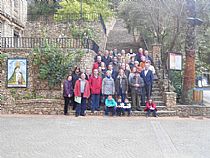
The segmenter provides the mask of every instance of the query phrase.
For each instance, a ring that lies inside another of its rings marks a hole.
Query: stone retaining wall
[[[180,117],[192,117],[199,116],[206,117],[210,117],[210,107],[203,106],[191,105],[179,105],[176,107],[177,115]]]
[[[28,60],[28,87],[26,88],[8,88],[6,87],[7,69],[7,60],[5,59],[3,63],[0,66],[0,94],[4,97],[4,101],[0,101],[0,105],[1,109],[0,113],[5,114],[11,113],[28,114],[35,114],[39,113],[48,114],[61,114],[63,110],[63,106],[62,108],[60,108],[62,99],[62,94],[63,92],[62,85],[58,88],[50,91],[47,85],[47,82],[40,80],[38,80],[38,77],[31,60],[29,55],[31,52],[31,50],[18,50],[12,49],[10,50],[5,50],[1,53],[5,53],[10,58],[16,57],[21,58],[27,58]],[[80,66],[82,70],[89,69],[91,70],[92,68],[94,57],[97,54],[94,52],[85,50],[86,53],[82,58],[78,66]],[[48,100],[44,102],[43,101],[42,99],[40,100],[41,106],[39,106],[39,102],[37,99],[36,101],[32,100],[20,100],[22,96],[29,96],[28,99],[32,99],[31,98],[35,93],[36,97],[34,98],[40,98],[57,99],[61,100],[58,102],[52,103]],[[20,104],[23,103],[23,105]],[[38,87],[36,86],[39,85]],[[40,110],[43,109],[45,110]]]
[[[64,107],[63,100],[59,99],[31,99],[29,100],[17,100],[12,104],[8,104],[5,102],[2,106],[2,114],[31,114],[48,115],[54,115],[63,114],[63,109]]]

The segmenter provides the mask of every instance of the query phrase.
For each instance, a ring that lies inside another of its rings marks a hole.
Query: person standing
[[[153,60],[151,56],[149,56],[149,53],[147,49],[146,51],[145,49],[144,54],[146,60],[150,60],[151,62],[151,64],[153,64]]]
[[[111,75],[114,80],[115,81],[118,74],[118,72],[114,70],[112,64],[109,64],[108,67],[108,69],[111,73]]]
[[[106,100],[106,98],[109,94],[110,95],[114,95],[115,93],[115,85],[114,80],[111,76],[111,71],[108,70],[106,74],[106,77],[103,79],[102,84],[102,96],[103,94]]]
[[[101,65],[101,56],[98,55],[97,57],[97,61],[93,64],[92,73],[94,69],[98,69]]]
[[[141,59],[142,56],[144,56],[144,52],[143,48],[139,48],[139,50],[135,57],[135,61],[138,61],[139,63],[142,62]]]
[[[63,84],[63,89],[64,105],[64,115],[67,115],[68,114],[68,110],[69,104],[72,99],[73,95],[73,91],[72,76],[70,75],[69,74]]]
[[[107,68],[110,63],[111,61],[112,63],[112,60],[110,56],[109,57],[109,52],[110,51],[106,50],[103,57],[102,58],[102,62],[104,62]]]
[[[128,64],[128,67],[126,67],[127,65],[124,63],[121,64],[121,69],[123,69],[125,74],[128,79],[129,77],[130,71],[128,70],[129,66]]]
[[[115,56],[112,61],[113,70],[117,72],[119,71],[119,69],[120,65],[119,65],[117,57]]]
[[[128,80],[125,74],[123,69],[120,69],[119,72],[119,74],[116,79],[115,84],[116,93],[119,98],[120,96],[123,103],[125,102],[126,95],[128,91]]]
[[[95,110],[99,110],[100,107],[99,106],[100,97],[102,86],[102,79],[98,74],[98,70],[96,69],[94,69],[93,74],[90,78],[89,81],[91,93],[91,102],[92,100],[91,108],[91,112],[94,112]]]
[[[80,75],[81,72],[80,67],[76,66],[72,74],[72,80],[73,88],[75,88],[75,84],[78,79],[79,79]],[[77,103],[73,100],[73,110],[77,109],[76,108]],[[73,95],[73,97],[74,97],[74,96]]]
[[[90,94],[90,88],[89,83],[85,78],[85,73],[81,73],[81,74],[80,78],[76,81],[74,92],[75,97],[75,101],[77,101],[76,111],[75,115],[77,116],[75,117],[81,116],[85,116],[86,104],[86,100],[89,98]]]
[[[144,83],[143,79],[141,77],[138,72],[135,72],[133,77],[131,78],[130,82],[131,90],[132,106],[133,107],[131,107],[133,111],[136,110],[140,111],[140,97],[142,98],[143,91]],[[141,99],[141,101],[145,101],[142,99]]]
[[[145,64],[145,68],[143,71],[142,69],[141,76],[143,78],[145,85],[145,90],[147,99],[149,99],[151,96],[152,91],[153,77],[154,79],[153,74],[154,73],[150,70],[149,69],[150,64],[148,63]]]

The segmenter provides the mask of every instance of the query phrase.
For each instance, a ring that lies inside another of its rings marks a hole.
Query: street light
[[[82,6],[83,0],[80,0],[80,17],[82,20],[83,14],[82,16],[83,13],[82,7],[83,8]]]
[[[187,20],[192,26],[198,26],[202,25],[203,21],[204,20],[198,19],[200,18],[188,17]]]

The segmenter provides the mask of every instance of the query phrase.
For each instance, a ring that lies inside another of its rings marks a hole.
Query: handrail
[[[99,19],[103,29],[105,36],[107,33],[107,31],[105,23],[103,18],[101,14],[99,15]]]
[[[35,48],[37,47],[41,48],[45,47],[46,44],[49,44],[56,47],[61,48],[65,48],[82,49],[89,49],[94,50],[97,54],[99,47],[94,40],[90,39],[85,39],[61,38],[41,38],[23,37],[0,37],[0,49],[16,49],[14,48],[25,49]]]

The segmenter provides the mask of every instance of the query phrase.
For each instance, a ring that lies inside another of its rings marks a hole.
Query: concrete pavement
[[[47,116],[7,115],[0,115],[0,158],[82,158],[152,158],[156,157],[161,158],[171,158],[175,157],[184,158],[208,158],[210,154],[210,119],[191,119],[169,118],[119,117],[81,117],[77,118],[68,116]]]
[[[203,100],[205,105],[210,106],[210,90],[205,90],[207,91],[203,91]]]

